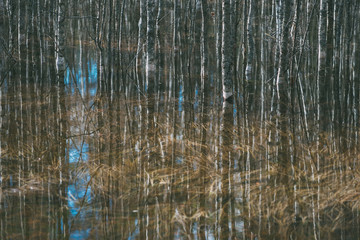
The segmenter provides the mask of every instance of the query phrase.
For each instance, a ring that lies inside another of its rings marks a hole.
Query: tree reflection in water
[[[314,73],[311,64],[316,61],[307,56],[308,65],[295,61],[287,73],[281,71],[279,78],[289,74],[291,92],[281,84],[277,93],[275,84],[271,50],[281,47],[265,30],[269,26],[263,18],[259,26],[253,23],[260,11],[251,12],[249,21],[240,24],[250,26],[255,35],[237,41],[252,42],[251,51],[262,49],[261,53],[251,53],[252,59],[241,58],[243,45],[237,49],[233,103],[224,103],[221,96],[221,76],[219,70],[221,50],[218,15],[220,7],[211,13],[215,22],[207,26],[199,21],[212,21],[205,7],[196,14],[196,1],[189,1],[192,5],[184,12],[184,6],[175,2],[173,6],[179,15],[189,14],[182,23],[173,15],[158,16],[156,23],[162,26],[166,19],[173,23],[170,35],[162,34],[158,27],[151,30],[151,44],[156,49],[146,49],[144,39],[137,40],[134,35],[145,37],[145,27],[139,24],[144,32],[131,32],[138,23],[128,15],[130,8],[119,1],[111,1],[116,8],[113,13],[116,21],[109,21],[105,14],[91,4],[90,9],[66,9],[74,15],[60,27],[50,3],[43,12],[31,0],[16,10],[26,15],[12,15],[13,7],[3,10],[7,32],[0,28],[7,51],[1,51],[0,74],[0,239],[7,239],[246,239],[360,239],[359,217],[360,191],[358,164],[359,153],[358,104],[358,83],[354,81],[345,90],[349,99],[337,95],[331,98],[326,91],[319,94],[316,104],[312,82]],[[360,62],[349,53],[344,60],[334,59],[334,72],[344,71],[348,75],[359,76],[355,70],[343,69],[346,61]],[[27,18],[25,29],[14,30],[15,22]],[[54,39],[44,34],[56,31],[65,39]],[[340,111],[341,102],[349,104],[345,114]],[[118,32],[105,31],[120,28],[129,35],[125,36]],[[260,5],[265,12],[271,8],[263,0]],[[81,13],[91,12],[91,17],[77,17]],[[0,6],[11,3],[16,1],[1,1]],[[332,94],[339,90],[333,82]],[[275,56],[284,63],[286,56]],[[61,56],[65,56],[66,68],[62,64]],[[321,67],[330,59],[321,59]],[[340,52],[339,45],[330,51]],[[213,3],[200,2],[218,6],[220,1]],[[203,36],[196,28],[202,26]],[[113,42],[104,39],[105,33]],[[51,25],[44,24],[49,20],[53,20]],[[249,6],[257,7],[253,0]],[[318,38],[313,34],[310,41]],[[354,53],[359,48],[354,44]]]
[[[233,107],[222,109],[221,104],[206,104],[211,101],[179,102],[178,97],[166,100],[140,98],[130,99],[120,95],[111,99],[106,95],[94,96],[94,104],[83,104],[78,93],[60,95],[59,89],[47,91],[46,101],[30,98],[20,104],[12,99],[19,97],[19,93],[4,92],[2,102],[13,114],[2,116],[2,132],[13,131],[13,134],[2,134],[1,185],[2,238],[109,238],[140,238],[145,237],[180,238],[223,238],[282,237],[305,238],[345,236],[354,239],[358,237],[358,171],[342,167],[343,162],[352,162],[354,157],[352,148],[342,153],[330,144],[331,135],[322,138],[320,151],[316,153],[313,143],[306,143],[300,137],[292,138],[291,149],[288,155],[293,155],[290,170],[286,170],[278,163],[279,143],[271,141],[271,137],[260,138],[260,130],[266,136],[276,133],[281,134],[270,121],[263,123],[264,129],[260,128],[260,123],[248,114],[234,119]],[[61,108],[53,108],[51,102],[52,96],[67,104],[64,122],[57,120]],[[10,119],[15,115],[35,121],[35,130],[28,125],[11,129],[15,125],[20,126],[23,120],[19,118]],[[319,170],[314,163],[314,154],[325,160]],[[65,137],[61,131],[64,123],[67,129]],[[40,118],[42,111],[47,118]]]

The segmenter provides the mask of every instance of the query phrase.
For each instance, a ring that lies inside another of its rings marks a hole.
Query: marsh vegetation
[[[263,1],[246,0],[236,1],[132,1],[110,0],[66,1],[34,0],[30,1],[0,0],[0,239],[360,239],[359,102],[359,3],[355,1],[293,1],[285,0]]]

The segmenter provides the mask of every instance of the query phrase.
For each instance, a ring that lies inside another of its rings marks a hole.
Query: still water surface
[[[200,90],[199,67],[189,74],[185,74],[183,68],[176,61],[167,61],[159,68],[160,92],[149,96],[138,90],[136,79],[143,78],[142,71],[122,70],[124,81],[121,91],[98,91],[104,79],[114,78],[120,69],[112,69],[102,62],[102,53],[80,37],[67,50],[68,66],[61,81],[56,81],[55,66],[52,58],[39,60],[37,66],[24,59],[10,71],[1,89],[0,186],[1,239],[245,239],[360,239],[360,177],[358,167],[358,129],[353,127],[343,132],[349,138],[345,144],[337,144],[337,139],[333,132],[324,132],[320,138],[310,137],[303,130],[298,113],[288,117],[296,122],[290,132],[283,133],[278,127],[278,118],[269,108],[260,113],[263,117],[243,110],[240,93],[235,104],[223,105],[218,89],[217,73],[209,71],[209,88],[204,92]],[[288,138],[286,142],[280,140],[285,134]],[[311,136],[313,123],[309,122]],[[165,52],[163,58],[169,59]],[[286,147],[287,153],[282,155]]]

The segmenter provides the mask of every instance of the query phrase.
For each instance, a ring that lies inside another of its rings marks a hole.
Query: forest
[[[360,45],[360,1],[344,0],[69,0],[0,0],[0,239],[351,239],[360,239]]]

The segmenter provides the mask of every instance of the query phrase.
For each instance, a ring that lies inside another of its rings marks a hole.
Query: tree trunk
[[[230,5],[230,0],[223,0],[222,3],[222,60],[222,87],[223,99],[228,102],[232,103],[233,99],[233,61],[232,52],[233,40],[232,42],[233,36],[231,31],[230,16],[231,12]]]
[[[156,27],[155,2],[157,1],[153,0],[147,0],[147,34],[146,38],[147,42],[146,66],[146,76],[147,92],[152,95],[155,91],[155,72],[156,68],[155,59],[155,45]]]
[[[317,88],[317,96],[318,100],[317,109],[317,122],[319,131],[325,131],[327,127],[327,122],[326,118],[328,117],[328,113],[326,112],[327,98],[327,92],[328,88],[326,86],[329,84],[327,79],[325,78],[326,56],[326,4],[326,0],[320,0],[320,14],[319,18],[318,37],[318,65]]]
[[[140,73],[142,69],[139,67],[142,65],[140,55],[141,57],[141,52],[143,52],[143,45],[145,38],[145,29],[146,13],[146,9],[145,0],[140,0],[140,8],[139,6],[140,15],[138,25],[138,39],[136,57],[136,70],[138,82],[137,83],[139,87],[142,85],[142,81],[140,81],[141,75]]]
[[[280,46],[280,62],[279,67],[277,71],[277,79],[279,116],[279,125],[281,133],[280,142],[281,140],[279,155],[279,163],[286,169],[289,163],[289,159],[288,155],[289,151],[288,147],[288,131],[287,116],[289,99],[288,94],[288,78],[289,80],[288,71],[288,65],[289,59],[288,54],[290,23],[291,0],[284,0],[282,3],[281,8],[284,8],[280,11],[284,13],[284,15],[281,26],[282,30],[281,29],[282,34]]]
[[[55,34],[56,57],[56,66],[58,74],[64,74],[65,68],[65,59],[63,53],[64,55],[65,45],[65,0],[60,0],[58,1],[57,10],[56,25]]]
[[[205,82],[208,76],[208,48],[207,44],[208,32],[208,24],[209,26],[208,19],[208,7],[207,2],[206,0],[202,0],[201,3],[201,13],[202,17],[201,34],[201,49],[200,47],[201,53],[201,89],[205,91],[205,87],[206,83]]]
[[[254,6],[254,0],[250,0],[249,7],[249,12],[247,24],[247,44],[248,48],[246,62],[245,76],[246,78],[246,85],[247,87],[246,92],[248,96],[246,105],[247,107],[246,111],[250,111],[252,104],[253,106],[254,95],[255,81],[253,77],[253,67],[254,51],[255,45],[254,47],[253,30]]]

